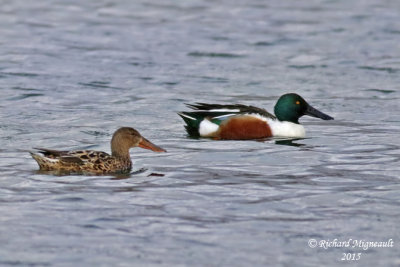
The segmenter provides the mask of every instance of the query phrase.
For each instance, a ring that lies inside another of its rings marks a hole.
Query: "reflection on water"
[[[275,144],[280,145],[286,145],[288,146],[301,147],[306,145],[301,143],[295,142],[301,140],[304,138],[296,138],[294,139],[289,139],[277,140],[276,139]]]
[[[107,176],[107,177],[111,176],[114,178],[111,178],[116,180],[123,179],[127,179],[132,177],[135,175],[137,175],[145,173],[149,169],[145,168],[140,168],[140,169],[132,171],[128,173],[124,173],[106,174],[102,175],[89,173],[74,173],[69,171],[61,170],[50,170],[52,171],[44,170],[39,170],[35,171],[35,174],[41,175],[60,176],[80,175],[91,176]],[[148,175],[151,176],[163,176],[163,174],[153,173],[152,173]]]
[[[336,264],[342,253],[362,253],[359,265],[399,266],[398,240],[399,210],[400,133],[398,23],[398,3],[391,1],[272,1],[267,5],[252,1],[240,4],[227,1],[169,1],[161,4],[120,0],[116,1],[69,1],[64,3],[8,1],[0,6],[0,89],[0,108],[2,116],[0,127],[0,265],[85,265],[246,266],[315,266]],[[184,109],[184,103],[203,102],[248,104],[272,110],[278,96],[294,91],[335,118],[328,122],[307,118],[300,119],[307,132],[306,139],[270,139],[254,141],[220,141],[188,138],[177,112]],[[37,171],[37,165],[26,151],[35,146],[108,151],[111,134],[120,126],[133,126],[147,137],[169,151],[161,155],[138,149],[132,149],[133,171],[125,175],[69,175]],[[351,238],[372,241],[395,240],[395,248],[357,250],[309,248],[308,242],[310,238],[347,240]]]

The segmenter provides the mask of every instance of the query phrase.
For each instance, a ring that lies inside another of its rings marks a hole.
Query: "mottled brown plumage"
[[[134,129],[129,127],[122,127],[115,132],[111,141],[111,155],[107,153],[99,151],[84,150],[72,151],[61,151],[42,148],[37,148],[37,152],[42,153],[40,154],[31,152],[32,157],[38,162],[40,170],[51,171],[55,171],[79,173],[92,173],[96,174],[111,173],[130,172],[132,164],[129,152],[129,149],[137,146],[157,152],[166,152],[165,150],[155,145],[140,135],[140,133]]]

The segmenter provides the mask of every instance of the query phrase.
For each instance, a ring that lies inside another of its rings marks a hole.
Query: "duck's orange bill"
[[[164,149],[154,144],[148,140],[143,137],[142,138],[142,139],[138,146],[142,148],[151,150],[157,152],[167,152]]]

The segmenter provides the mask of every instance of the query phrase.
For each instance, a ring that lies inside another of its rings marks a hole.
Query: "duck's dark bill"
[[[154,144],[148,140],[142,137],[142,139],[138,146],[142,148],[151,150],[157,152],[167,152],[164,149]]]
[[[328,115],[323,113],[309,105],[308,106],[306,110],[305,115],[307,115],[318,118],[325,120],[333,120],[334,118]]]

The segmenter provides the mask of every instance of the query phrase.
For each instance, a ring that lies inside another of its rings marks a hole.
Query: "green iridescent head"
[[[333,120],[333,118],[321,112],[314,108],[305,101],[302,97],[297,94],[293,93],[287,93],[289,94],[282,95],[277,102],[274,108],[274,112],[279,121],[287,121],[299,124],[299,118],[303,116],[303,115],[307,115],[325,120]]]

